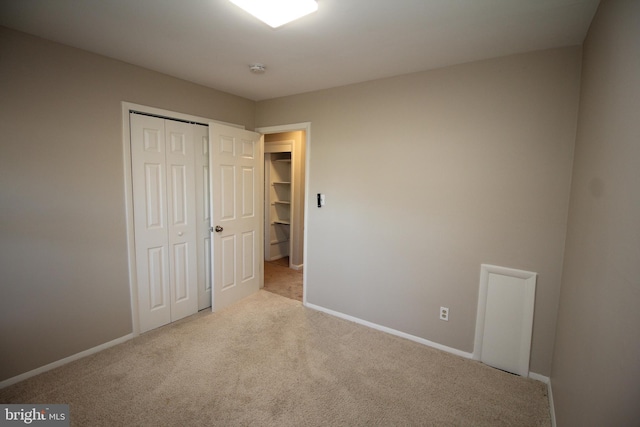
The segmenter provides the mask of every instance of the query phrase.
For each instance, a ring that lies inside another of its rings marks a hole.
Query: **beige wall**
[[[558,426],[631,426],[640,423],[640,51],[640,2],[635,1],[606,1],[601,3],[584,44],[583,75],[565,260],[556,341],[551,378]]]
[[[132,329],[128,276],[125,219],[121,100],[254,127],[255,102],[250,101],[103,57],[0,28],[0,266],[0,381],[128,334]]]
[[[538,272],[531,370],[544,376],[550,373],[563,254],[579,91],[580,47],[573,47],[525,54],[260,102],[257,108],[257,127],[311,121],[310,170],[310,194],[326,193],[327,205],[321,209],[308,205],[307,299],[311,303],[471,353],[473,344],[481,262]],[[439,306],[450,307],[450,322],[438,321]]]
[[[539,272],[531,366],[532,372],[550,374],[568,204],[580,74],[580,49],[575,47],[524,54],[262,102],[256,103],[140,68],[0,28],[0,122],[3,133],[0,148],[0,268],[2,272],[0,312],[0,381],[130,333],[131,320],[127,267],[120,101],[127,101],[242,124],[251,129],[257,127],[312,121],[311,194],[325,192],[328,204],[320,210],[309,200],[308,302],[390,327],[466,352],[472,353],[480,263],[489,263]],[[450,307],[450,322],[437,321],[438,306]]]
[[[131,319],[127,266],[120,101],[127,101],[245,125],[248,129],[259,127],[312,121],[311,193],[326,193],[328,206],[318,210],[311,197],[309,216],[308,301],[468,352],[472,352],[480,263],[490,263],[539,272],[531,367],[534,372],[551,375],[558,425],[633,425],[639,418],[640,338],[638,220],[640,216],[639,147],[640,1],[606,1],[601,4],[585,44],[579,121],[561,294],[560,285],[580,75],[580,48],[568,48],[519,55],[257,103],[212,90],[113,60],[0,28],[0,363],[0,381],[130,333]],[[439,305],[451,307],[449,323],[436,320]],[[553,352],[557,305],[561,303]]]

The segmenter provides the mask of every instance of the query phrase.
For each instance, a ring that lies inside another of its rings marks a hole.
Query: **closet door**
[[[215,231],[212,237],[213,243],[213,310],[217,311],[257,291],[263,281],[263,272],[261,267],[263,262],[262,229],[263,213],[261,136],[257,133],[215,123],[209,123],[209,129],[211,145],[210,159],[211,171],[210,177],[212,194],[212,225]]]
[[[191,125],[142,115],[130,114],[132,169],[136,263],[140,328],[141,333],[197,312],[197,306],[194,159],[193,133],[190,129]]]
[[[131,114],[130,118],[135,237],[136,259],[136,272],[138,292],[138,302],[141,333],[171,321],[168,240],[166,196],[166,169],[164,120],[152,117]]]
[[[196,185],[196,203],[198,251],[198,310],[202,310],[211,306],[212,299],[211,256],[211,235],[210,230],[211,218],[210,213],[209,168],[209,151],[208,126],[196,126],[195,145],[196,167],[195,171]]]
[[[195,125],[171,120],[165,120],[167,175],[167,205],[170,283],[171,303],[171,321],[175,321],[197,312],[198,302],[197,277],[197,253],[195,175]]]

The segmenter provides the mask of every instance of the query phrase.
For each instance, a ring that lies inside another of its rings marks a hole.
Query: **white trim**
[[[307,233],[308,227],[309,201],[309,191],[310,185],[309,181],[310,171],[311,143],[311,122],[303,122],[294,124],[260,127],[254,131],[263,134],[269,134],[296,131],[305,131],[305,191],[303,227],[303,265],[308,265],[307,259],[308,251],[308,237]],[[307,269],[303,269],[303,304],[307,306]]]
[[[543,375],[532,372],[529,372],[529,373],[528,377],[534,380],[542,382],[549,385],[550,381],[549,377],[543,376]]]
[[[555,412],[555,408],[553,396],[552,391],[552,385],[550,379],[547,385],[548,387],[548,394],[550,411],[551,423],[552,427],[556,427],[557,425]]]
[[[133,338],[134,334],[129,334],[124,336],[83,351],[67,357],[32,370],[0,382],[0,389],[4,388],[37,375],[56,368],[85,357],[99,352],[106,349],[125,342]]]
[[[196,116],[148,106],[122,101],[123,108],[127,107],[127,115],[130,110],[161,116],[170,119],[174,119],[183,120],[191,122],[196,122],[204,125],[208,125],[211,122],[217,123],[242,129],[246,126],[237,124]]]
[[[305,302],[304,306],[327,314],[359,324],[387,333],[407,339],[427,346],[469,359],[473,358],[471,353],[470,353],[446,346],[412,335],[390,328],[348,315],[319,306]]]
[[[549,406],[551,423],[551,427],[556,427],[556,422],[554,402],[553,398],[551,382],[550,378],[537,373],[529,372],[529,378],[545,383],[547,386]]]
[[[266,134],[280,133],[298,131],[304,130],[305,131],[309,131],[310,129],[311,122],[303,122],[299,123],[283,125],[269,126],[259,127],[255,129],[255,132]]]
[[[132,333],[135,337],[140,334],[138,305],[137,278],[135,272],[136,261],[135,254],[134,224],[133,213],[133,185],[131,156],[130,125],[130,109],[139,109],[139,105],[122,102],[123,162],[125,178],[124,183],[126,227],[128,265],[129,284],[132,319]]]
[[[305,302],[303,306],[318,311],[374,329],[397,336],[446,352],[468,359],[474,359],[473,354],[466,352],[440,344],[418,337],[396,330],[367,321],[329,309]],[[551,423],[552,427],[556,427],[555,411],[550,378],[530,371],[528,377],[534,380],[547,384]]]

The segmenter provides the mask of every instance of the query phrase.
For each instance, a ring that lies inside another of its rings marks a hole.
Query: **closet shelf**
[[[265,260],[271,260],[278,259],[290,255],[292,239],[291,241],[292,224],[294,225],[292,213],[293,203],[292,204],[293,189],[297,184],[292,173],[292,142],[288,142],[288,145],[280,147],[275,145],[271,148],[275,150],[265,153],[265,219],[268,224],[265,231]],[[269,143],[264,143],[266,149]]]
[[[287,239],[283,239],[285,240],[273,240],[269,243],[272,245],[275,245],[288,242],[289,240]]]

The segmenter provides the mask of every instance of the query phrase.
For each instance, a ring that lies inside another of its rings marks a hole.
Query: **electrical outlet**
[[[449,308],[445,307],[440,307],[440,317],[439,315],[440,320],[447,321],[449,320]]]

